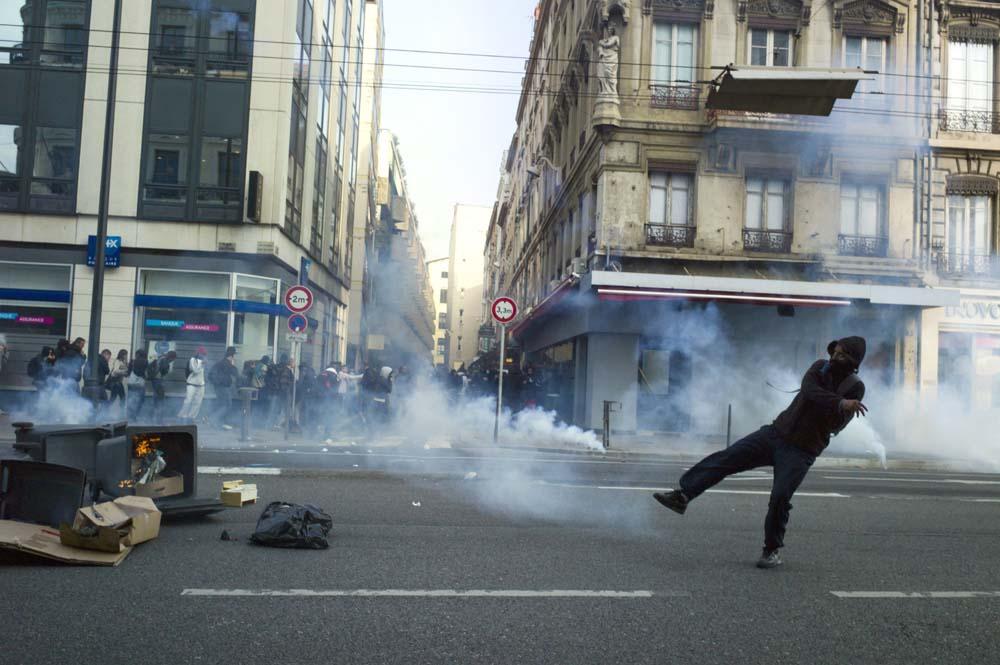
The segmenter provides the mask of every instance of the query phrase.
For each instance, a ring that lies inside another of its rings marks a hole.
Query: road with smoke
[[[164,524],[159,538],[138,548],[118,569],[65,568],[5,559],[2,572],[7,600],[15,608],[0,625],[6,663],[80,661],[83,618],[98,616],[106,634],[133,636],[130,646],[103,647],[102,661],[123,662],[141,647],[143,662],[435,663],[439,662],[608,663],[992,663],[1000,584],[995,563],[1000,557],[1000,475],[824,467],[814,469],[795,498],[783,567],[772,572],[754,569],[771,479],[765,470],[727,479],[681,517],[655,504],[650,492],[674,486],[687,463],[679,460],[489,449],[359,449],[318,452],[203,451],[199,488],[219,488],[223,480],[238,478],[257,483],[263,503],[276,500],[318,504],[333,516],[331,548],[324,551],[275,550],[247,544],[263,504],[230,510],[209,519]],[[238,541],[219,540],[224,528]]]

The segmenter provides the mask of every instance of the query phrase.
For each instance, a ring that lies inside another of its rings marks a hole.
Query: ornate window
[[[997,133],[997,118],[994,112],[993,84],[994,76],[994,42],[975,41],[952,36],[948,43],[948,70],[947,103],[943,118],[945,130],[991,133]]]
[[[692,247],[695,232],[692,211],[694,177],[692,173],[674,172],[652,172],[650,176],[649,211],[649,222],[646,228],[646,243],[682,247]]]
[[[697,110],[699,89],[689,83],[696,78],[698,36],[698,28],[697,24],[655,21],[653,34],[652,107]]]
[[[788,253],[791,248],[791,233],[789,229],[790,196],[792,185],[790,181],[779,177],[769,176],[751,176],[746,179],[746,216],[743,236],[745,250],[781,253]]]
[[[885,256],[887,252],[887,239],[884,232],[884,188],[878,185],[865,184],[857,180],[841,183],[839,250],[841,254],[861,256]]]
[[[747,61],[750,65],[787,67],[795,64],[794,45],[795,38],[803,28],[809,25],[811,10],[811,0],[737,0],[737,21],[747,23],[749,29],[747,35]]]

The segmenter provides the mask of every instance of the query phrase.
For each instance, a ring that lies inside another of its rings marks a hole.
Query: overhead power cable
[[[373,46],[346,45],[348,49],[389,53],[401,53],[458,57],[512,60],[527,62],[541,62],[578,63],[580,59],[574,58],[516,56],[507,54],[495,54],[467,51],[450,51],[426,49],[408,49]],[[342,49],[346,46],[342,43],[308,42],[269,40],[251,38],[246,43],[292,46],[324,47],[328,46],[333,49]],[[882,76],[933,80],[937,81],[948,80],[942,76],[886,72],[882,72]],[[619,66],[655,67],[655,63],[647,61],[619,61]],[[0,23],[0,27],[24,27],[52,29],[52,26],[41,26],[32,24],[10,23]],[[214,36],[206,35],[198,38],[200,40],[230,42],[231,36]],[[709,70],[713,67],[693,65],[673,65],[674,68],[692,70]],[[150,38],[156,37],[145,31],[131,31],[121,30],[121,34],[141,35]],[[111,33],[109,29],[88,28],[74,29],[83,32]],[[977,83],[992,84],[990,80],[959,79],[969,83]],[[111,48],[108,44],[87,44],[96,48]],[[0,42],[0,50],[13,48],[13,44],[5,47]],[[129,47],[138,50],[150,50],[149,47]],[[52,47],[51,51],[62,52],[66,50]],[[210,50],[201,53],[211,54]],[[32,44],[41,42],[31,40]],[[253,54],[255,58],[264,57]],[[515,72],[522,75],[526,72]]]

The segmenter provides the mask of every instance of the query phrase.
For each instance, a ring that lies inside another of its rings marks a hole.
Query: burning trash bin
[[[86,427],[35,426],[30,423],[17,423],[15,448],[37,461],[56,462],[82,469],[87,473],[90,496],[96,501],[103,494],[113,498],[132,495],[152,498],[165,516],[207,514],[224,510],[224,505],[216,498],[197,498],[197,426],[133,426],[123,423]]]

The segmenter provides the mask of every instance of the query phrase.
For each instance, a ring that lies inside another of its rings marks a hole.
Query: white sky
[[[409,192],[414,203],[428,260],[447,255],[453,204],[462,203],[492,206],[496,195],[503,151],[507,148],[515,128],[515,112],[533,25],[533,12],[538,0],[435,0],[429,3],[412,0],[384,0],[386,61],[382,108],[382,128],[392,131],[399,137],[400,151],[406,167]],[[505,93],[398,89],[399,84],[409,87],[452,86],[513,90]],[[409,53],[392,49],[404,49],[517,56],[516,60],[453,55]],[[464,72],[429,69],[425,66],[499,70],[513,73]],[[393,64],[416,65],[420,67],[400,67]]]

